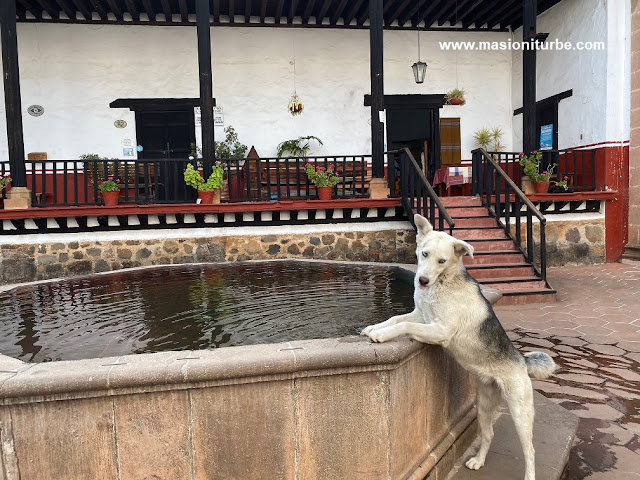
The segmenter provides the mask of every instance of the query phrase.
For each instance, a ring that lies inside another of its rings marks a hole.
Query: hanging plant
[[[291,115],[294,116],[302,114],[304,109],[304,104],[300,99],[297,94],[294,93],[291,97],[288,104],[288,110]]]

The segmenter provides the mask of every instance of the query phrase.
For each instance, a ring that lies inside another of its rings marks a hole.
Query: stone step
[[[482,205],[480,197],[476,196],[473,197],[469,196],[455,196],[453,197],[440,197],[441,203],[447,208],[457,206],[480,206]]]
[[[470,228],[475,227],[482,228],[493,227],[497,227],[498,225],[495,219],[491,217],[485,216],[487,217],[452,217],[455,223],[454,236],[456,229],[463,228]]]
[[[552,289],[548,289],[543,289],[534,290],[528,289],[518,290],[500,291],[503,295],[501,299],[495,304],[500,305],[517,305],[539,303],[552,303],[556,301],[556,291]]]
[[[527,263],[517,263],[515,264],[491,264],[473,265],[467,266],[468,273],[476,279],[480,281],[485,278],[492,278],[499,277],[503,278],[516,277],[520,277],[528,275],[534,275],[533,267]]]
[[[466,227],[458,228],[456,227],[453,232],[453,236],[459,239],[467,241],[469,240],[484,239],[507,239],[506,233],[504,231],[501,227],[472,228],[464,228]]]
[[[463,257],[463,262],[465,266],[485,264],[521,264],[525,263],[525,258],[523,254],[519,252],[489,251],[491,252],[480,252],[472,258],[468,256]]]
[[[464,216],[489,217],[489,214],[487,208],[483,206],[454,206],[452,207],[446,207],[447,213],[453,218]],[[438,215],[438,211],[436,209],[436,215]]]
[[[499,239],[493,239],[490,238],[486,239],[469,239],[465,240],[474,247],[475,253],[483,252],[496,251],[518,251],[513,241],[507,238]],[[455,234],[456,232],[454,230],[454,235],[458,238]]]

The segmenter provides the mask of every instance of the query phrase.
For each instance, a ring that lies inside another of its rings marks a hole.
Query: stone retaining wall
[[[547,251],[547,266],[556,267],[568,265],[585,265],[605,263],[605,227],[604,216],[592,216],[580,218],[581,215],[546,215],[547,223],[545,228]],[[538,240],[540,223],[535,222],[533,226],[534,239]],[[521,233],[523,240],[523,245],[526,246],[526,222],[521,225]],[[539,262],[539,253],[537,240],[534,247],[536,262]],[[512,226],[512,231],[515,235],[515,227]]]
[[[0,284],[7,284],[110,271],[133,267],[158,265],[290,258],[415,263],[415,234],[407,222],[385,222],[385,224],[341,224],[310,226],[266,227],[242,227],[218,229],[186,229],[166,231],[158,230],[119,232],[99,232],[91,234],[46,234],[38,237],[30,236],[0,238]]]

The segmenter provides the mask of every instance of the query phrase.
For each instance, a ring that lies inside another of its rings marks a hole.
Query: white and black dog
[[[481,445],[477,454],[465,463],[468,468],[476,470],[483,466],[493,437],[493,425],[499,414],[499,406],[505,399],[513,418],[524,453],[525,463],[525,480],[535,480],[534,451],[532,437],[534,413],[532,384],[529,377],[546,378],[555,371],[556,365],[550,356],[541,352],[533,352],[522,355],[512,344],[489,303],[482,294],[478,283],[466,271],[462,259],[465,254],[473,257],[474,247],[443,232],[435,231],[424,217],[415,214],[414,221],[417,228],[417,249],[418,265],[414,281],[415,291],[414,295],[415,309],[411,313],[395,316],[384,322],[366,327],[361,333],[376,342],[385,342],[404,335],[424,343],[442,345],[460,365],[476,376],[477,412],[481,436]]]

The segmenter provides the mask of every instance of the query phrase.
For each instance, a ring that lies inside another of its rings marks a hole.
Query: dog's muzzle
[[[426,277],[421,276],[418,280],[421,287],[425,288],[427,287],[429,283],[429,279]]]

